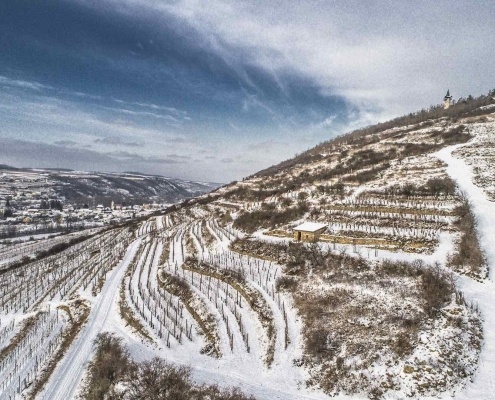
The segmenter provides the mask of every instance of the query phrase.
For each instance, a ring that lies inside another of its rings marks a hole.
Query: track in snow
[[[94,303],[88,321],[82,331],[77,337],[64,357],[55,370],[46,387],[39,397],[40,399],[49,400],[67,400],[75,398],[80,383],[85,371],[88,362],[92,355],[93,342],[96,337],[102,330],[110,314],[112,306],[118,295],[121,280],[125,274],[126,268],[133,258],[140,244],[139,238],[130,245],[123,259],[119,264],[109,275],[101,293]]]
[[[466,388],[455,396],[455,398],[469,400],[473,399],[488,400],[495,398],[495,284],[494,280],[495,266],[495,202],[489,202],[482,189],[474,184],[471,169],[464,161],[453,156],[451,152],[464,145],[456,145],[441,150],[436,154],[438,158],[448,164],[447,172],[457,183],[460,189],[466,193],[471,204],[473,212],[478,220],[477,232],[481,246],[486,256],[489,268],[489,278],[481,283],[464,276],[459,277],[460,288],[464,293],[467,300],[477,303],[480,309],[483,320],[484,343],[481,352],[477,375],[474,376],[473,382],[468,384]]]

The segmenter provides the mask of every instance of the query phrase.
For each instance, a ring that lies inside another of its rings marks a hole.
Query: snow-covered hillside
[[[349,137],[325,144],[296,159],[213,192],[141,223],[99,232],[59,253],[0,274],[0,398],[74,399],[91,380],[86,368],[94,356],[93,342],[99,333],[110,332],[121,339],[135,361],[159,357],[191,368],[193,379],[199,383],[235,386],[259,399],[381,399],[425,398],[493,399],[495,363],[495,332],[491,325],[495,312],[493,229],[495,222],[492,178],[494,174],[492,147],[482,145],[495,142],[495,115],[487,109],[466,115],[446,117],[378,130],[365,136]],[[323,223],[327,228],[316,243],[297,243],[293,238],[293,227],[308,221]],[[126,379],[117,376],[112,388],[126,399]]]
[[[15,169],[0,165],[0,196],[4,198],[11,198],[18,197],[21,193],[26,198],[31,198],[40,193],[45,194],[51,198],[58,198],[64,201],[84,203],[90,203],[94,199],[98,202],[110,203],[111,199],[116,203],[144,203],[171,203],[206,193],[221,185],[215,183],[190,181],[154,175],[149,175],[132,172],[124,173],[110,173],[75,171],[48,169]]]

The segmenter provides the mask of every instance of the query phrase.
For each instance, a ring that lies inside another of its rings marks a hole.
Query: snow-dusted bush
[[[477,222],[475,217],[471,210],[469,202],[467,198],[463,198],[462,204],[456,208],[455,213],[460,217],[456,223],[462,235],[456,252],[449,260],[449,264],[454,270],[463,272],[478,278],[486,278],[486,272],[485,267],[486,263],[485,258],[480,246],[476,231]]]
[[[95,341],[96,353],[89,366],[87,378],[80,397],[85,400],[172,400],[255,400],[254,397],[247,396],[237,389],[222,389],[215,385],[197,385],[192,381],[190,369],[182,366],[175,366],[162,359],[157,358],[139,363],[135,362],[130,358],[128,350],[122,343],[121,339],[109,333],[101,333]]]

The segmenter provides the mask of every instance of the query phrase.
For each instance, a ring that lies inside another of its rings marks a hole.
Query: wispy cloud
[[[147,111],[142,111],[130,110],[125,108],[105,107],[101,107],[112,112],[124,114],[132,116],[145,117],[150,117],[166,121],[166,124],[172,126],[180,126],[185,120],[171,115],[165,114],[159,114],[155,112]]]
[[[176,108],[157,105],[152,103],[145,103],[139,102],[125,101],[121,99],[117,99],[113,98],[112,100],[120,104],[126,105],[129,106],[137,106],[142,108],[147,109],[162,111],[174,114],[182,117],[186,117],[188,113],[184,110],[180,110]]]
[[[112,152],[107,152],[103,154],[117,160],[128,162],[134,162],[148,164],[177,164],[182,162],[173,157],[172,158],[162,157],[155,157],[145,156],[135,153],[124,151],[116,151]]]
[[[72,147],[77,145],[77,142],[70,140],[60,140],[53,142],[55,145],[65,147]]]
[[[192,160],[192,157],[190,156],[185,155],[171,154],[167,154],[166,156],[167,158],[179,160],[186,161]]]
[[[138,147],[143,145],[135,141],[126,141],[120,137],[118,136],[107,136],[109,137],[99,138],[95,139],[94,143],[102,143],[104,144],[115,145],[133,147]]]
[[[74,140],[78,135],[86,139],[91,136],[99,136],[95,141],[102,144],[125,145],[131,146],[140,145],[143,141],[174,140],[178,138],[177,133],[170,133],[162,129],[151,128],[145,125],[123,120],[116,115],[98,113],[99,107],[95,108],[91,111],[87,110],[72,102],[51,96],[33,97],[22,98],[14,96],[8,95],[0,95],[0,108],[9,112],[9,117],[29,123],[34,127],[50,127],[62,132],[66,135],[74,136],[69,140]],[[129,140],[123,138],[138,138],[139,140]]]
[[[53,89],[51,86],[45,85],[37,82],[13,79],[0,75],[0,86],[7,86],[38,91],[49,89]]]

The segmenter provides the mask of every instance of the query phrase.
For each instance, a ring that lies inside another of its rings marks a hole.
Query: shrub
[[[421,274],[422,261],[418,261],[414,263],[410,263],[406,261],[384,260],[381,264],[381,270],[385,273],[390,276],[404,276],[413,277]]]
[[[454,292],[455,288],[452,276],[448,275],[441,271],[440,267],[438,266],[434,268],[426,268],[422,271],[421,288],[421,293],[423,300],[425,312],[429,315],[432,316],[450,300],[451,296]]]
[[[162,276],[164,280],[164,283],[168,291],[177,296],[181,296],[185,298],[190,298],[192,295],[192,293],[188,283],[179,277],[164,271],[162,271]],[[186,258],[186,262],[191,262],[192,259],[195,264],[197,260],[190,257]]]
[[[276,279],[276,290],[279,291],[287,291],[292,292],[296,290],[297,286],[297,281],[295,278],[287,276],[282,276]]]
[[[404,261],[398,261],[386,260],[381,263],[380,267],[381,271],[390,276],[421,277],[419,288],[422,299],[425,313],[430,316],[434,314],[448,302],[451,296],[455,291],[455,285],[452,276],[442,271],[438,265],[434,266],[426,266],[419,260],[412,263]],[[408,329],[408,325],[414,325],[418,322],[414,320],[404,320],[404,327]]]
[[[428,192],[434,195],[444,194],[447,195],[454,195],[456,191],[456,187],[455,183],[451,178],[447,177],[448,178],[433,178],[428,180],[425,186]]]
[[[297,206],[280,211],[272,210],[258,210],[250,212],[246,212],[238,217],[234,222],[234,227],[249,233],[255,232],[257,230],[263,228],[274,228],[279,225],[286,224],[303,216],[307,212],[308,208],[306,203],[299,202]]]
[[[393,351],[399,356],[402,357],[406,355],[410,354],[413,348],[412,338],[405,332],[400,332],[392,346]]]
[[[262,209],[264,210],[271,211],[275,210],[276,206],[274,203],[263,203],[262,205]]]
[[[456,208],[455,213],[460,216],[456,224],[462,233],[462,237],[458,247],[457,253],[453,255],[449,261],[449,265],[457,267],[469,267],[471,271],[476,274],[480,273],[482,268],[485,263],[485,259],[479,243],[476,231],[477,222],[475,217],[471,210],[469,202],[465,196],[461,205]]]
[[[95,341],[96,349],[96,356],[90,364],[87,381],[81,393],[81,398],[87,400],[192,400],[255,400],[254,397],[246,396],[237,389],[221,389],[214,385],[196,385],[191,380],[191,373],[189,367],[175,366],[159,358],[139,363],[131,362],[127,349],[122,344],[120,339],[109,333],[104,333],[99,335]]]
[[[331,358],[335,355],[336,351],[339,347],[338,343],[332,341],[331,339],[330,332],[322,328],[320,328],[309,332],[306,338],[305,348],[308,353],[313,356],[317,358]]]
[[[291,199],[286,197],[282,200],[282,204],[284,207],[288,207],[292,205],[293,203],[293,201]]]
[[[181,400],[187,400],[191,398],[190,370],[185,367],[175,367],[163,360],[155,357],[153,360],[144,362],[135,366],[129,375],[126,380],[127,392],[127,398],[136,399],[149,399],[164,400],[168,399]]]
[[[82,391],[82,397],[86,400],[97,400],[104,399],[105,395],[109,394],[113,391],[113,387],[124,375],[128,370],[130,366],[130,360],[128,350],[122,344],[120,339],[109,333],[103,333],[98,335],[94,342],[97,349],[94,359],[90,362],[88,370],[88,380]]]
[[[452,196],[456,194],[456,186],[454,181],[449,176],[444,178],[431,178],[422,186],[418,186],[411,183],[408,183],[404,185],[396,185],[386,188],[385,193],[392,196],[398,195],[405,196],[440,196],[438,195]]]

